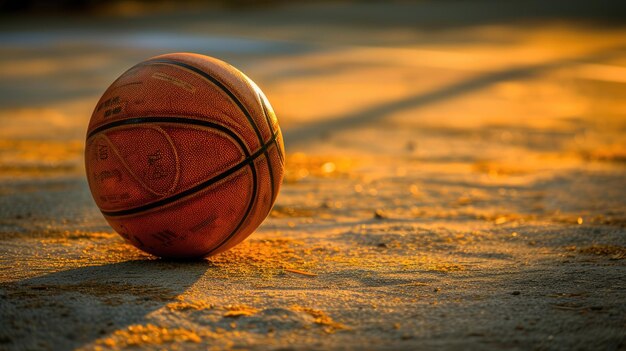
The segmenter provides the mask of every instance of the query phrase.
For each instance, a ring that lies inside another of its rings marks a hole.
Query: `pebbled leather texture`
[[[281,132],[273,109],[261,91],[247,76],[223,61],[197,54],[177,53],[154,57],[132,67],[111,84],[95,107],[88,127],[85,157],[87,177],[94,200],[112,227],[129,242],[146,252],[162,257],[190,258],[216,254],[236,245],[252,233],[266,217],[274,204],[284,173],[284,149]]]

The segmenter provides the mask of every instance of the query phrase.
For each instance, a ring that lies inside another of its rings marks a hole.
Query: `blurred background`
[[[127,68],[148,57],[169,52],[195,52],[225,59],[252,77],[270,97],[285,130],[288,150],[316,152],[358,151],[367,153],[413,149],[422,157],[461,157],[466,154],[501,152],[502,148],[471,145],[453,150],[434,141],[437,150],[416,148],[414,139],[437,137],[474,137],[528,152],[546,151],[583,153],[585,157],[625,157],[623,148],[626,70],[625,44],[626,4],[621,1],[295,1],[0,1],[0,143],[0,173],[31,173],[65,171],[80,168],[80,155],[85,128],[95,102],[108,85]]]
[[[428,208],[439,202],[428,202],[457,187],[450,199],[483,197],[486,208],[495,205],[491,195],[470,195],[477,189],[464,187],[460,178],[483,182],[507,175],[507,182],[521,182],[532,187],[533,177],[557,170],[573,171],[591,167],[622,167],[626,158],[626,5],[620,1],[320,1],[0,1],[0,172],[7,195],[13,186],[9,180],[67,177],[79,180],[79,194],[84,194],[82,154],[85,131],[95,102],[112,81],[135,63],[166,52],[194,52],[221,58],[242,70],[260,85],[273,104],[284,131],[292,168],[288,168],[287,181],[295,182],[313,174],[357,171],[367,173],[366,183],[380,176],[397,175],[404,178],[393,179],[400,193],[407,193],[403,183],[414,184],[406,175],[440,178],[456,175],[447,185],[429,184],[415,204]],[[519,211],[589,210],[589,198],[577,200],[563,195],[563,203],[519,204]],[[623,207],[619,193],[603,194],[594,189],[599,184],[595,177],[580,187],[597,199],[596,212]],[[562,182],[563,193],[573,182]],[[316,163],[327,168],[306,169]],[[310,159],[316,155],[332,161]],[[623,185],[618,176],[612,183]]]

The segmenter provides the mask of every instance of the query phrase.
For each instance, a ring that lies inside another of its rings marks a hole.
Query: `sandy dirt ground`
[[[3,19],[0,30],[0,350],[143,349],[248,349],[252,350],[349,349],[626,349],[626,27],[608,20],[585,21],[581,17],[598,15],[599,8],[562,6],[570,17],[554,19],[563,3],[429,2],[414,4],[316,4],[262,8],[195,10],[138,15],[130,6],[123,17],[86,16]],[[287,140],[287,175],[275,207],[263,225],[245,242],[226,253],[197,262],[175,262],[156,259],[125,243],[107,224],[91,199],[83,172],[82,157],[86,125],[97,99],[112,80],[133,64],[156,54],[188,50],[222,58],[243,70],[263,88],[276,110]]]

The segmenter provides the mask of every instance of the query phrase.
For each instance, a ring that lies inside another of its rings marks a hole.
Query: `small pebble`
[[[405,149],[410,152],[412,152],[416,150],[417,146],[415,142],[413,141],[408,141],[405,145]]]

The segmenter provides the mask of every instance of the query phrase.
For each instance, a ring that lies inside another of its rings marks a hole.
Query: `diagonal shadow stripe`
[[[553,69],[579,63],[583,61],[596,61],[610,58],[622,54],[626,47],[621,46],[595,52],[587,55],[552,61],[540,64],[525,66],[486,74],[449,86],[425,94],[415,95],[384,103],[365,109],[360,110],[347,114],[322,119],[318,122],[305,123],[284,132],[285,144],[289,147],[300,146],[331,133],[340,132],[357,127],[381,121],[391,114],[440,102],[464,95],[497,83],[504,81],[529,78]]]

